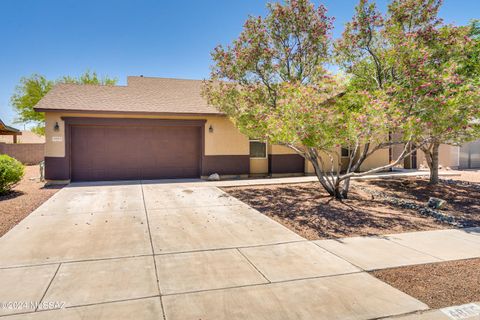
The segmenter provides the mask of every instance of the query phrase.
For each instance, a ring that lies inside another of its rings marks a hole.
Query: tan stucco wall
[[[458,168],[459,166],[459,157],[460,147],[442,144],[439,149],[439,163],[441,167]],[[420,149],[417,153],[417,162],[418,166],[428,167],[425,159],[425,155]]]
[[[360,167],[360,171],[367,171],[381,166],[388,165],[389,163],[389,148],[384,148],[386,149],[382,149],[378,150],[371,155],[366,159],[365,160]]]
[[[383,149],[377,151],[367,158],[360,167],[360,171],[366,171],[389,163],[389,153],[388,149]],[[313,174],[314,170],[313,166],[310,161],[306,161],[305,172],[308,174]],[[322,158],[326,166],[326,171],[331,170],[330,160],[327,156],[323,155]],[[334,167],[335,169],[338,165],[335,160]],[[338,152],[340,153],[340,149]]]
[[[296,154],[296,152],[290,148],[280,145],[272,145],[269,149],[269,154],[283,155],[284,154]],[[313,174],[314,170],[313,166],[310,161],[306,160],[305,161],[305,173],[309,174]],[[330,170],[331,168],[329,164],[330,164],[330,159],[325,155],[323,155],[322,158],[327,166],[327,170]]]
[[[46,112],[46,134],[45,155],[49,157],[65,157],[65,125],[61,117],[85,117],[108,118],[132,118],[165,119],[198,120],[203,119],[207,121],[205,125],[205,155],[249,155],[249,139],[238,131],[233,124],[228,118],[220,116],[166,116],[123,114],[99,114]],[[364,171],[382,164],[385,164],[389,162],[388,150],[382,150],[377,152],[366,160],[360,169]],[[268,173],[268,159],[250,159],[250,173],[254,174],[263,173]],[[268,154],[295,154],[295,151],[287,147],[278,145],[268,145]],[[314,173],[313,167],[309,161],[306,161],[305,168],[305,173]],[[327,156],[322,156],[329,171],[329,166],[330,161]],[[53,129],[56,122],[59,124],[60,130],[56,133]],[[209,132],[210,124],[213,128],[213,133]]]
[[[50,157],[65,157],[65,130],[64,121],[60,118],[63,114],[55,113],[45,113],[45,140],[46,138],[45,147],[45,156]],[[57,121],[59,125],[59,132],[54,131],[54,126]]]
[[[280,155],[285,154],[296,154],[296,152],[290,148],[287,147],[282,145],[269,145],[268,152],[270,154]]]
[[[331,167],[331,162],[330,158],[326,155],[325,154],[321,154],[321,158],[322,158],[325,165],[325,171],[327,171],[331,170],[332,166]],[[314,168],[312,164],[309,160],[305,160],[305,173],[310,174],[314,174],[315,172]],[[337,168],[338,165],[337,161],[334,161],[333,166],[335,168]]]
[[[263,159],[258,159],[252,158],[254,159],[250,159],[250,173],[253,174],[267,174],[268,172],[268,160],[267,158]]]
[[[65,157],[65,125],[61,117],[86,117],[109,118],[136,118],[159,119],[169,119],[196,120],[203,119],[207,121],[205,125],[205,155],[249,155],[249,145],[248,138],[237,130],[228,118],[220,116],[152,116],[128,114],[99,114],[77,113],[68,113],[46,112],[46,138],[45,155],[51,157]],[[53,129],[57,121],[61,129],[56,133]],[[213,133],[209,132],[210,124],[213,128]]]

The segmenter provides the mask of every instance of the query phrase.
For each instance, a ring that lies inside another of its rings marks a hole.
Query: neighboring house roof
[[[63,111],[96,112],[160,113],[165,114],[223,114],[215,108],[208,105],[206,100],[201,95],[202,80],[192,80],[140,77],[128,77],[128,86],[83,85],[71,84],[57,84],[35,107],[35,111],[52,111],[59,110]]]
[[[19,135],[22,133],[18,129],[8,126],[0,119],[0,135]]]
[[[21,131],[19,136],[18,134],[17,139],[17,143],[45,143],[45,137],[30,131]],[[0,135],[0,144],[1,142],[8,143],[12,143],[13,141],[13,137],[11,136],[4,135]]]

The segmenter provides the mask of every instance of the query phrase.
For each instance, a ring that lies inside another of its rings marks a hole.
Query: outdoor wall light
[[[56,122],[54,126],[54,131],[58,132],[60,129],[58,122]]]
[[[210,125],[209,128],[209,132],[212,133],[213,133],[214,130],[212,125]]]

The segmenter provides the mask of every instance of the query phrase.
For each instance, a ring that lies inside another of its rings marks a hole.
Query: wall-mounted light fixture
[[[209,132],[212,133],[213,133],[214,130],[212,125],[210,125],[209,128]]]
[[[56,122],[53,129],[54,129],[54,131],[58,132],[60,129],[58,122]]]

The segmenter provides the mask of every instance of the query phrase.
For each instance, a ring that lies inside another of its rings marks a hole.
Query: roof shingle
[[[208,105],[206,100],[201,95],[202,80],[191,80],[160,78],[138,77],[128,77],[128,86],[120,86],[85,85],[69,84],[57,84],[35,107],[36,111],[53,111],[58,110],[88,112],[118,112],[141,113],[188,114],[212,114],[221,115],[222,113],[212,106]]]

